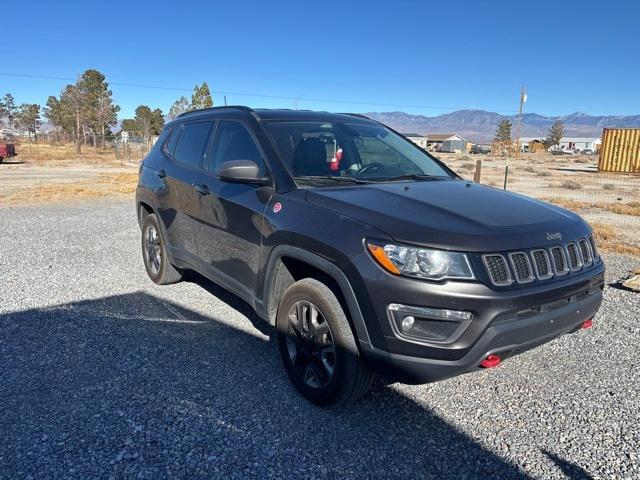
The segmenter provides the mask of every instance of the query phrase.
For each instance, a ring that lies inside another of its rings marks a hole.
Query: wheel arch
[[[314,253],[289,245],[279,245],[272,250],[267,266],[263,290],[264,317],[270,324],[275,326],[278,306],[284,292],[292,283],[303,278],[315,278],[321,281],[334,290],[347,314],[354,334],[358,342],[370,343],[368,332],[354,292],[345,274],[337,266],[326,259]]]

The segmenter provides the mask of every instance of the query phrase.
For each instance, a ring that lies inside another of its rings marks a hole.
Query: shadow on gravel
[[[568,480],[592,480],[595,478],[590,475],[587,471],[575,464],[567,460],[566,460],[555,454],[543,449],[542,451],[553,463],[557,465],[564,474]]]
[[[0,315],[0,476],[17,479],[31,475],[40,478],[109,476],[145,478],[178,477],[198,478],[243,477],[294,477],[527,478],[522,472],[425,408],[389,387],[374,392],[348,408],[337,411],[315,408],[296,394],[285,376],[274,343],[248,324],[232,328],[227,318],[210,318],[145,293],[141,292]],[[255,322],[259,321],[245,303],[211,283],[199,282],[205,289]]]

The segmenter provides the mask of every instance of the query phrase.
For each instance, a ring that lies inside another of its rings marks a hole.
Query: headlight
[[[446,278],[465,279],[475,279],[467,257],[464,253],[430,249],[391,244],[366,243],[370,252],[382,267],[394,274],[433,280],[441,280]]]

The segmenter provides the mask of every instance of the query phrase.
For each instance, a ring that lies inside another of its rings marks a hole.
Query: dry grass
[[[74,144],[37,143],[22,142],[16,145],[16,150],[21,161],[38,164],[61,163],[75,163],[109,165],[119,164],[125,161],[123,151],[122,158],[117,160],[114,147],[97,148],[83,146],[81,155],[76,153],[76,148]],[[128,160],[137,161],[144,157],[144,153],[139,146],[131,146]]]
[[[595,208],[623,215],[640,216],[640,202],[618,203],[605,203],[587,202],[555,197],[542,197],[541,200],[575,211],[585,210]]]
[[[626,244],[613,227],[603,224],[593,223],[592,226],[597,241],[598,249],[616,253],[632,255],[640,257],[640,247],[633,245]]]
[[[24,204],[48,202],[56,202],[107,196],[131,194],[135,191],[138,179],[138,173],[102,174],[94,179],[79,182],[61,183],[50,183],[35,185],[31,188],[14,192],[4,195],[0,195],[0,203],[13,204]]]

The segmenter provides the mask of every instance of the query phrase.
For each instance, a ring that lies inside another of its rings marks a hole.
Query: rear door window
[[[173,154],[174,159],[178,162],[194,168],[201,168],[204,154],[206,149],[213,124],[213,122],[196,122],[192,123],[184,124]]]

